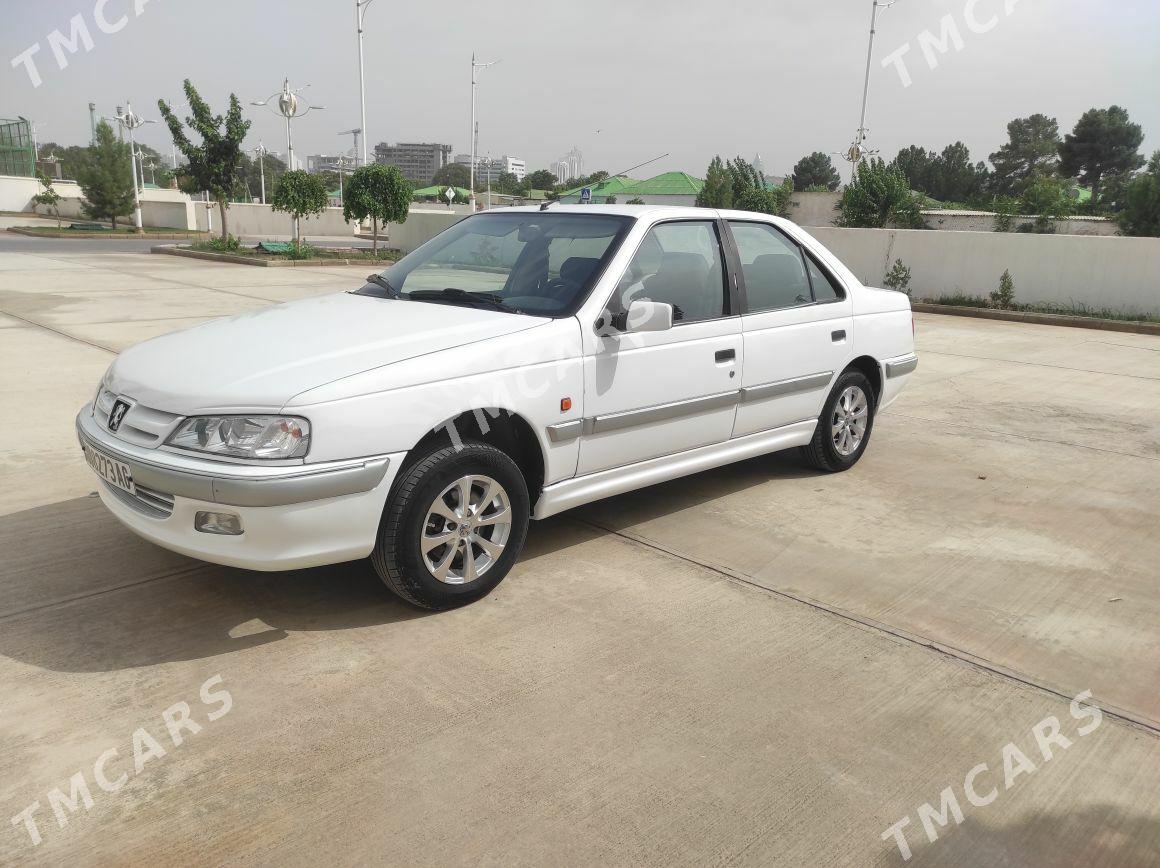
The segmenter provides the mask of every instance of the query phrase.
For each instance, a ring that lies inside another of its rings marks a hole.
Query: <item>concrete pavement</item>
[[[908,393],[879,420],[868,456],[851,473],[819,477],[788,456],[767,457],[610,500],[532,526],[527,553],[494,595],[468,608],[430,616],[393,601],[362,564],[271,576],[199,564],[133,538],[102,510],[74,442],[71,419],[118,348],[212,316],[358,284],[362,269],[266,270],[124,253],[7,253],[0,242],[0,404],[9,423],[0,430],[0,739],[0,813],[12,818],[29,808],[43,842],[34,846],[23,822],[0,824],[0,863],[196,863],[585,864],[903,865],[888,828],[902,819],[913,865],[1151,865],[1160,853],[1160,589],[1155,577],[1160,486],[1160,342],[1152,337],[920,316],[921,367]],[[963,813],[928,839],[919,810],[950,786]],[[1031,728],[1053,714],[1069,744],[1046,761]],[[1088,689],[1107,713],[1085,736],[1068,699]],[[92,807],[79,795],[75,812],[49,793],[80,771],[89,785]],[[179,730],[176,745],[161,714],[184,701],[199,731]],[[1006,786],[1003,748],[1010,743],[1031,763]],[[982,762],[975,791],[996,797],[983,807],[971,804],[963,779]],[[92,767],[113,746],[104,768],[118,789],[102,790]]]

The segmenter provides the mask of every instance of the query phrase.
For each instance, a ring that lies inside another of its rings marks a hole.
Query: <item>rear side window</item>
[[[806,255],[807,265],[815,300],[821,303],[838,300],[844,297],[843,293],[838,289],[833,280],[826,275],[817,265],[811,257]]]
[[[737,246],[744,279],[749,313],[780,309],[812,303],[810,281],[800,249],[770,225],[761,223],[731,222],[730,227]]]

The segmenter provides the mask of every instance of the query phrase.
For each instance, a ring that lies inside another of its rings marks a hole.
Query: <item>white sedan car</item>
[[[75,424],[106,507],[135,533],[164,547],[206,561],[259,570],[287,570],[369,557],[386,586],[416,605],[439,608],[476,600],[500,582],[521,553],[530,518],[543,518],[594,500],[777,450],[796,448],[819,471],[846,471],[866,450],[877,412],[894,400],[917,365],[909,300],[901,293],[865,287],[824,247],[792,223],[760,214],[667,206],[556,206],[494,210],[462,220],[354,291],[311,298],[211,322],[136,345],[118,356]]]

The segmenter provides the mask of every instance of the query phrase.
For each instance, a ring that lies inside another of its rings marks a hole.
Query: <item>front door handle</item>
[[[715,359],[716,363],[723,363],[728,361],[732,361],[736,359],[736,351],[733,349],[727,349],[725,350],[720,350],[715,353]]]
[[[846,330],[836,330],[831,333],[832,341],[836,343],[842,341],[846,339]]]

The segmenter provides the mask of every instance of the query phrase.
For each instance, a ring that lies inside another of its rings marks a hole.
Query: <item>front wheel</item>
[[[859,371],[849,369],[839,377],[826,401],[811,443],[801,449],[808,463],[820,470],[831,472],[844,471],[856,464],[866,449],[873,427],[875,410],[873,389],[865,375]]]
[[[529,497],[522,473],[509,456],[490,445],[466,441],[460,449],[450,445],[439,447],[405,468],[383,516],[371,563],[389,589],[415,605],[431,609],[441,609],[472,602],[487,594],[503,579],[518,557],[526,536],[530,512]]]

